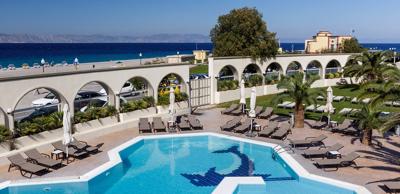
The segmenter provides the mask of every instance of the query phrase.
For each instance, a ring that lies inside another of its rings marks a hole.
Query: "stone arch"
[[[328,62],[325,68],[325,74],[340,72],[342,71],[342,67],[341,63],[337,60],[336,59],[332,59],[332,60]]]
[[[130,94],[134,96],[135,96],[141,93],[142,94],[146,94],[143,96],[153,96],[154,94],[154,88],[148,79],[145,78],[141,76],[133,76],[133,77],[126,81],[119,91],[120,96],[129,96]],[[124,88],[128,82],[132,84],[133,88],[133,91],[130,92],[125,89]]]
[[[313,75],[317,75],[321,77],[323,76],[323,68],[321,63],[317,60],[313,60],[308,63],[305,72],[306,70],[306,75],[309,76]]]
[[[48,87],[39,87],[41,86],[31,89],[27,90],[21,97],[19,97],[17,102],[14,107],[11,111],[14,117],[14,121],[20,122],[21,121],[27,121],[39,116],[48,115],[54,112],[61,111],[64,104],[69,104],[68,100],[58,91],[52,88]]]
[[[297,72],[303,72],[303,68],[300,62],[296,61],[292,61],[292,63],[291,61],[287,67],[286,71],[286,75],[289,76],[290,76]]]
[[[170,87],[174,87],[175,88],[176,86],[180,88],[181,91],[186,92],[186,85],[184,79],[179,74],[173,73],[168,73],[162,78],[158,85],[158,92],[162,91],[160,90],[164,91],[167,89],[169,90]]]
[[[73,108],[74,106],[74,112],[80,111],[85,109],[90,103],[94,106],[116,105],[115,104],[115,94],[111,87],[105,83],[101,81],[89,81],[82,85],[81,86],[74,94],[75,94],[72,100],[74,103]]]
[[[252,64],[248,64],[243,70],[241,78],[245,80],[245,85],[246,87],[259,86],[263,84],[263,81],[262,72],[260,68],[257,64],[251,63]]]
[[[282,66],[279,63],[275,62],[271,62],[267,67],[265,71],[265,80],[266,84],[274,84],[279,80],[281,75],[282,75],[283,71],[283,70]]]
[[[231,65],[227,65],[223,67],[222,67],[218,73],[218,76],[217,76],[219,80],[239,80],[238,75],[239,77],[237,69],[235,67]]]
[[[1,125],[4,126],[9,129],[8,122],[8,116],[4,109],[0,107],[0,127]]]

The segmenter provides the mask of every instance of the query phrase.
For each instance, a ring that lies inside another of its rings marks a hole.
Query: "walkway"
[[[317,136],[321,134],[326,134],[329,138],[324,141],[327,145],[332,145],[336,143],[342,143],[345,147],[340,151],[345,154],[356,150],[362,157],[356,160],[359,167],[358,169],[350,168],[342,168],[335,172],[325,172],[315,167],[310,160],[305,159],[300,155],[301,151],[297,150],[293,157],[309,171],[315,174],[333,178],[365,186],[372,192],[376,194],[381,194],[385,193],[378,187],[380,181],[394,179],[400,179],[400,166],[399,162],[400,152],[400,138],[393,136],[386,138],[377,135],[376,139],[382,143],[383,147],[372,148],[363,145],[357,140],[354,141],[351,137],[343,136],[339,134],[333,134],[329,132],[312,129],[308,126],[303,129],[294,129],[292,134],[288,138],[301,139],[310,136]],[[77,138],[87,141],[91,144],[103,143],[102,152],[82,160],[71,163],[60,169],[40,177],[45,179],[59,177],[77,177],[84,174],[92,169],[108,160],[107,151],[139,135],[135,126],[132,128],[107,133],[99,132]],[[229,135],[238,136],[246,138],[244,135],[220,131],[219,126],[232,118],[231,116],[221,115],[219,109],[210,109],[208,110],[200,110],[198,116],[200,120],[204,125],[205,131],[221,133]],[[35,177],[30,180],[21,177],[17,171],[7,172],[8,162],[5,158],[0,158],[0,180],[10,180],[17,181],[22,180],[27,181],[34,181],[39,179],[39,177]],[[257,140],[275,143],[282,143],[282,142],[265,138],[256,137]],[[39,150],[50,154],[51,146],[44,146]],[[267,124],[267,120],[255,120],[261,124]],[[183,132],[187,134],[192,132]]]

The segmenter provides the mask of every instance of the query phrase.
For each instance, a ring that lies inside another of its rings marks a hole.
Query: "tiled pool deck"
[[[335,172],[325,172],[317,168],[313,165],[312,161],[305,159],[300,155],[302,151],[298,149],[292,156],[305,168],[311,173],[344,181],[364,186],[373,193],[378,194],[385,193],[378,187],[382,181],[395,179],[400,180],[400,138],[392,136],[384,138],[377,133],[375,139],[381,142],[383,146],[382,148],[377,147],[375,148],[362,145],[359,141],[347,136],[313,129],[306,125],[305,129],[293,129],[293,133],[288,138],[299,139],[311,136],[317,136],[321,134],[326,134],[329,138],[323,142],[327,145],[332,145],[339,142],[345,146],[340,152],[345,154],[354,151],[360,154],[361,158],[357,159],[358,169],[350,168],[342,168]],[[7,172],[9,163],[6,158],[0,158],[0,182],[8,180],[17,182],[21,181],[31,181],[47,179],[52,179],[70,177],[78,177],[92,170],[98,166],[108,161],[107,151],[126,142],[139,135],[136,125],[131,127],[133,128],[110,132],[96,132],[77,137],[94,145],[105,143],[102,147],[103,152],[91,156],[71,163],[64,167],[40,177],[35,176],[30,180],[22,177],[18,171]],[[218,127],[233,117],[220,114],[220,109],[210,109],[208,110],[199,110],[198,118],[204,125],[204,131],[221,133],[246,138],[244,135],[227,132],[221,132]],[[283,142],[260,137],[256,137],[255,140],[280,144]],[[45,153],[50,153],[52,149],[49,145],[40,147],[39,150]],[[267,124],[267,120],[256,120],[260,125]],[[183,133],[196,133],[196,131],[182,132]],[[275,115],[272,119],[278,119]]]

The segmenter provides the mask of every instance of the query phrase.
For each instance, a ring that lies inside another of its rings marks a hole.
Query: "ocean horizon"
[[[123,60],[138,59],[140,58],[139,53],[142,53],[142,58],[148,58],[163,57],[169,55],[174,55],[178,52],[181,54],[192,54],[192,50],[212,50],[212,43],[0,43],[0,65],[6,68],[9,64],[13,64],[17,67],[21,67],[25,62],[31,66],[36,63],[39,63],[43,57],[47,63],[54,64],[65,62],[72,63],[75,58],[78,58],[80,63]],[[395,49],[400,51],[400,43],[364,43],[362,44],[365,48],[377,50],[387,50],[395,48]],[[281,47],[286,51],[295,51],[304,50],[304,43],[281,43]]]

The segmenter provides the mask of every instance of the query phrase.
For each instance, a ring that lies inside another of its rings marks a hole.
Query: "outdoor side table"
[[[64,158],[63,157],[64,152],[60,150],[54,150],[51,154],[51,158],[53,159],[55,155],[56,159],[57,160]]]
[[[341,153],[337,151],[330,151],[328,152],[327,153],[327,158],[332,159],[341,158]]]
[[[176,127],[176,123],[173,121],[168,121],[167,124],[168,132],[177,132]]]
[[[257,124],[254,125],[254,130],[257,131],[261,131],[261,125]]]

